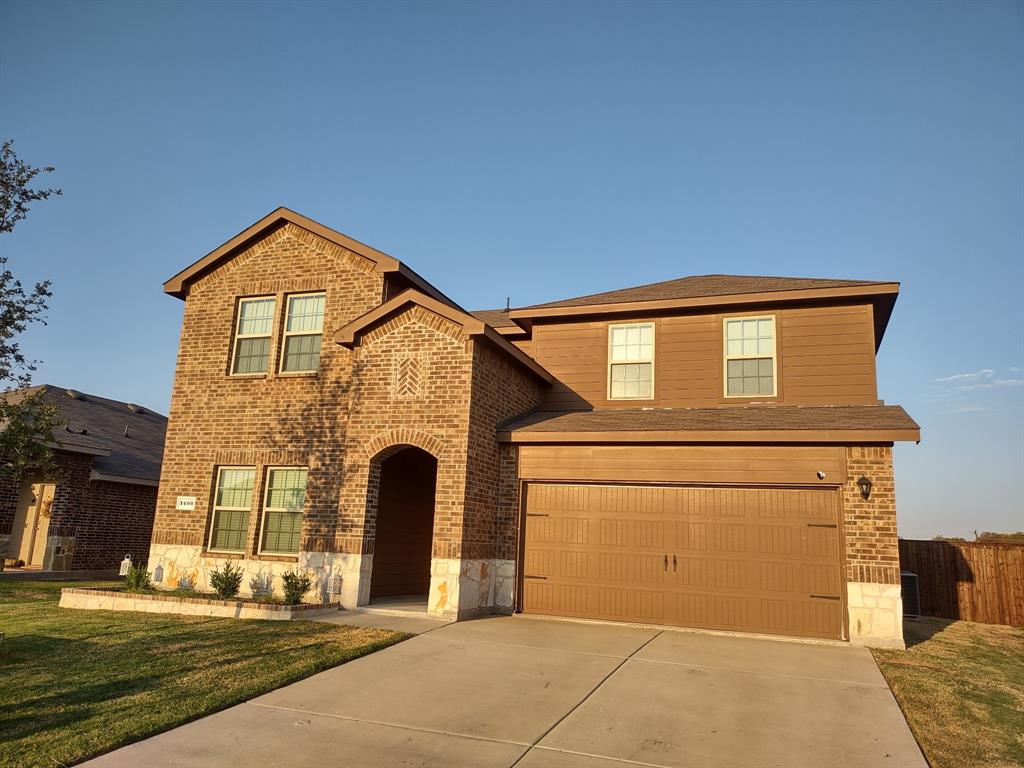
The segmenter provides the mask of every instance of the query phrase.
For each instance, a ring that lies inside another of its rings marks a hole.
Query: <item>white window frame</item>
[[[776,315],[737,315],[724,317],[722,326],[723,354],[723,397],[731,399],[737,399],[772,398],[777,397],[779,388],[777,351],[778,347],[778,321]],[[772,361],[772,382],[773,390],[770,395],[749,395],[743,394],[731,396],[728,392],[728,363],[733,360],[756,359],[762,359],[769,356],[761,353],[730,355],[728,351],[728,322],[733,321],[743,321],[746,320],[772,320],[772,347],[770,356]]]
[[[281,323],[282,332],[280,346],[278,369],[278,375],[286,376],[315,374],[319,372],[322,360],[323,346],[323,324],[326,313],[326,291],[320,290],[310,292],[286,294],[284,304],[284,311]],[[313,296],[324,296],[324,315],[321,320],[321,347],[317,368],[289,371],[284,369],[285,356],[287,345],[287,339],[292,336],[315,336],[315,333],[296,331],[288,331],[288,321],[290,310],[290,305],[293,299],[302,298]]]
[[[225,471],[236,470],[251,470],[253,474],[253,496],[255,496],[257,478],[256,467],[252,465],[243,465],[239,466],[221,466],[217,468],[213,493],[211,500],[211,510],[207,546],[207,551],[214,553],[237,554],[246,552],[248,543],[248,533],[249,527],[247,523],[246,540],[241,549],[214,549],[213,544],[213,534],[218,511],[243,511],[252,514],[252,498],[248,508],[236,507],[218,506],[217,501],[222,475]]]
[[[309,466],[294,466],[286,465],[284,466],[269,466],[265,467],[263,497],[261,508],[257,552],[261,555],[280,557],[297,557],[299,553],[298,548],[294,553],[271,550],[264,550],[264,543],[266,532],[266,519],[268,511],[279,512],[289,512],[292,510],[277,508],[269,508],[268,503],[270,487],[270,473],[275,470],[304,470],[306,474],[306,487],[303,500],[303,507],[300,513],[301,521],[305,519],[306,502],[308,497]]]
[[[229,371],[230,376],[244,377],[267,376],[270,372],[270,362],[272,358],[272,350],[278,303],[276,295],[261,295],[259,296],[251,296],[239,297],[236,304],[236,316],[233,330],[231,359]],[[235,368],[240,340],[265,338],[269,339],[267,368],[260,372],[236,372]],[[260,301],[266,301],[271,299],[274,303],[270,331],[266,334],[240,334],[240,326],[242,319],[242,306],[245,302]]]
[[[656,388],[655,384],[656,334],[656,327],[654,321],[634,322],[609,324],[607,336],[606,396],[609,401],[647,401],[655,399]],[[612,397],[612,365],[647,364],[651,365],[651,392],[649,397]],[[612,347],[613,329],[635,327],[649,327],[651,331],[651,349],[650,358],[625,361],[612,361]]]

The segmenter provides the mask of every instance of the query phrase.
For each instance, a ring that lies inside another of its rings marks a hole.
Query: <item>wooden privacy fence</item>
[[[900,539],[899,546],[901,570],[917,573],[919,579],[921,614],[926,615],[986,623],[1024,626],[1024,544],[991,544]]]

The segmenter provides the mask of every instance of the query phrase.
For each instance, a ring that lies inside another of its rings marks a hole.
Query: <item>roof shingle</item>
[[[584,306],[602,304],[698,298],[718,296],[781,291],[876,285],[883,285],[887,283],[878,281],[760,276],[719,275],[688,276],[676,279],[523,307],[527,310],[532,309]]]
[[[110,454],[96,456],[93,462],[93,469],[107,475],[159,481],[167,421],[166,417],[147,408],[131,407],[127,403],[84,393],[77,393],[80,397],[72,397],[67,393],[75,391],[51,385],[42,385],[23,390],[16,390],[0,394],[4,397],[15,399],[43,390],[42,400],[57,407],[61,418],[68,425],[54,430],[54,440],[72,453],[77,448],[85,448],[88,452],[99,449]]]
[[[729,406],[725,407],[662,409],[611,409],[559,412],[536,412],[506,424],[498,431],[514,433],[662,432],[754,431],[919,430],[918,426],[901,406]]]

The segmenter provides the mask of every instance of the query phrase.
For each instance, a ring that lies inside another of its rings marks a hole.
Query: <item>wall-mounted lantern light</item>
[[[857,482],[861,495],[865,500],[869,499],[873,484],[871,480],[865,476],[861,476]]]

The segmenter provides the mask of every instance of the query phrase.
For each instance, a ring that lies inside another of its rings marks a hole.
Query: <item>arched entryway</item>
[[[370,587],[370,600],[417,595],[426,599],[429,589],[437,468],[436,458],[418,447],[405,446],[387,456],[380,463],[372,571]]]

